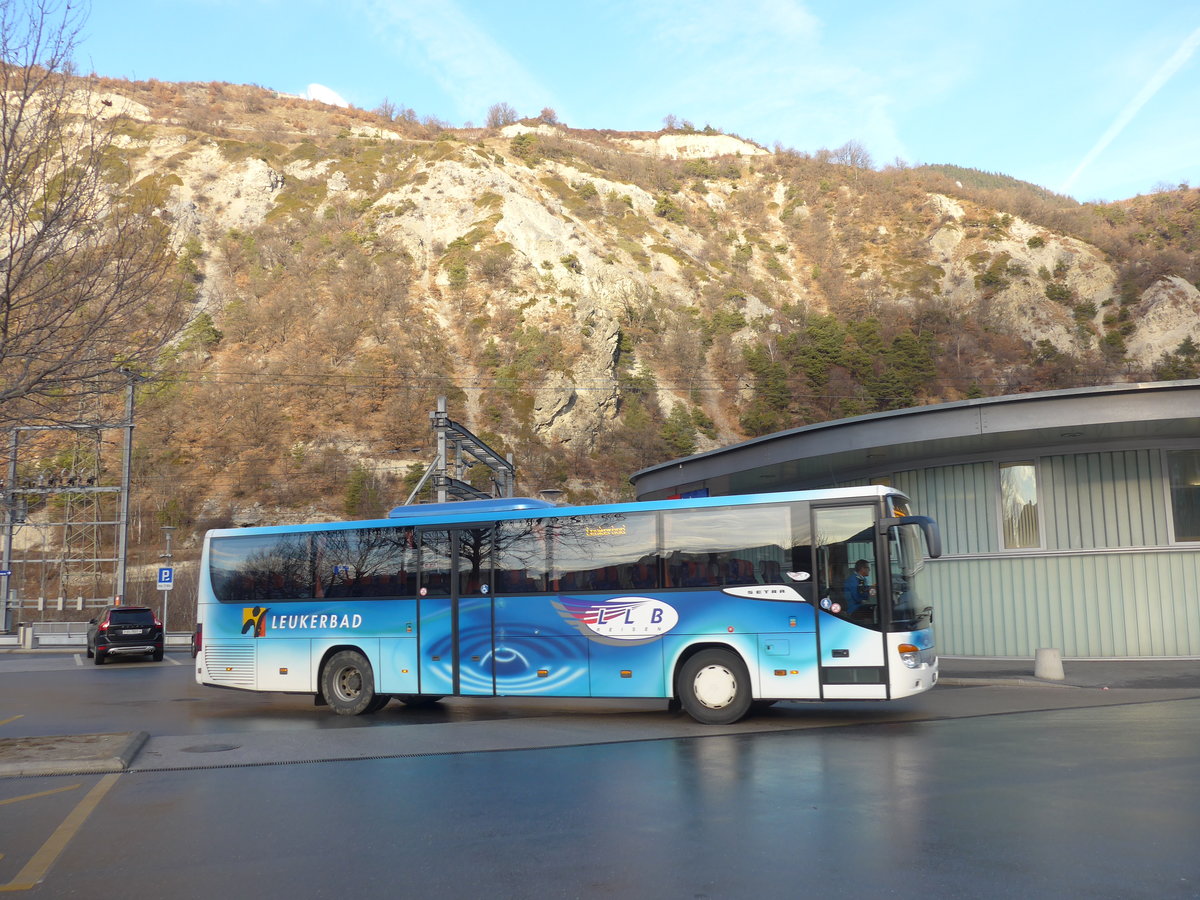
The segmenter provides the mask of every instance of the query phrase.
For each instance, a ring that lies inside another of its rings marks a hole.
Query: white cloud
[[[324,103],[330,105],[345,108],[351,106],[348,102],[332,89],[317,83],[312,83],[308,87],[304,96],[307,99]]]

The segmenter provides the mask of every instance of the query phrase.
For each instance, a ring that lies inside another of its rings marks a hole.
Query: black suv
[[[141,655],[152,654],[153,661],[162,661],[164,651],[164,632],[162,623],[149,607],[111,606],[105,608],[99,617],[90,620],[87,635],[87,657],[94,658],[95,665],[102,665],[110,655]]]

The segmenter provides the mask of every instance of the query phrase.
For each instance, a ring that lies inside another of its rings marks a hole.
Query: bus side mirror
[[[939,558],[942,554],[942,548],[939,528],[935,520],[927,516],[906,516],[892,519],[882,519],[879,523],[881,535],[885,533],[887,529],[908,525],[916,525],[920,527],[925,538],[930,558]]]

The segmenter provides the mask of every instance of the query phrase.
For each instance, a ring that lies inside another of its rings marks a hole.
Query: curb
[[[1049,687],[1058,688],[1080,688],[1083,686],[1060,682],[1055,682],[1024,678],[985,677],[974,678],[970,677],[939,677],[936,685],[959,686],[964,687],[979,686]]]
[[[148,732],[133,732],[84,735],[0,739],[0,777],[118,773],[126,771],[134,758],[149,738]]]

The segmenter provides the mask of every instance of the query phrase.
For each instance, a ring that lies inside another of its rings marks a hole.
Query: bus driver
[[[869,583],[870,565],[866,559],[858,559],[855,564],[853,571],[847,579],[844,586],[844,615],[849,616],[862,606],[874,603],[874,591]]]

